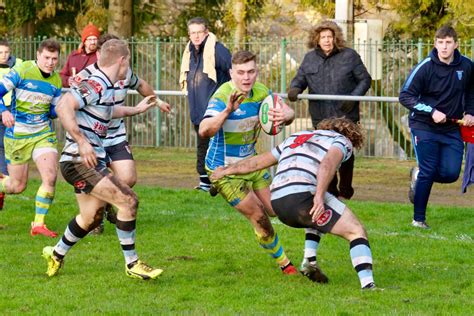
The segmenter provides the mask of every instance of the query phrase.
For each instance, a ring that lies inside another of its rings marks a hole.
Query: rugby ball
[[[259,114],[259,119],[260,125],[262,129],[266,134],[271,135],[276,135],[282,131],[284,126],[283,125],[275,126],[273,121],[270,118],[269,113],[268,113],[270,109],[274,109],[281,108],[281,98],[278,96],[270,93],[263,101],[260,107]]]

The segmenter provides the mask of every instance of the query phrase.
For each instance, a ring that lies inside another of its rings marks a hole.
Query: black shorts
[[[105,177],[110,173],[106,166],[104,161],[99,161],[99,162],[95,169],[88,168],[82,163],[66,161],[60,163],[60,169],[63,176],[65,180],[69,183],[74,186],[75,193],[86,193],[86,194],[90,193],[100,180],[101,180]]]
[[[294,193],[271,201],[273,209],[280,220],[286,225],[297,228],[313,228],[324,233],[329,233],[344,211],[345,205],[331,194],[327,193],[325,197],[325,204],[326,212],[320,216],[316,222],[313,222],[309,212],[313,206],[314,195],[310,192],[304,192],[300,193]]]
[[[106,152],[109,162],[117,161],[122,160],[133,160],[133,156],[129,145],[127,141],[124,141],[120,143],[112,146],[106,147],[104,148]]]

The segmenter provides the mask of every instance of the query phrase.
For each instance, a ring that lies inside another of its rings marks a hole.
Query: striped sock
[[[5,193],[6,193],[6,182],[8,181],[9,177],[10,176],[4,176],[0,183],[0,192]]]
[[[279,240],[278,234],[274,233],[273,235],[267,238],[264,238],[256,232],[255,232],[258,241],[261,247],[265,249],[266,252],[270,254],[271,257],[275,259],[278,265],[283,269],[287,267],[291,263],[286,255],[282,246]]]
[[[69,250],[73,246],[80,240],[86,236],[88,232],[80,227],[77,222],[75,217],[73,218],[68,225],[66,229],[64,234],[60,240],[55,246],[53,252],[54,256],[61,260],[62,260]]]
[[[138,259],[138,257],[135,249],[136,227],[136,220],[130,221],[122,221],[117,218],[116,225],[116,230],[122,249],[125,259],[126,265],[130,268]]]
[[[360,280],[361,288],[362,288],[369,284],[374,282],[372,268],[372,256],[370,246],[368,240],[364,238],[358,238],[351,241],[350,244],[350,254],[353,266],[358,274]]]
[[[37,192],[36,196],[35,207],[35,213],[34,225],[39,225],[44,224],[44,218],[46,214],[47,214],[50,207],[54,198],[54,192],[49,192],[45,190],[41,185]]]
[[[323,234],[318,231],[318,230],[311,228],[305,228],[305,240],[304,259],[309,261],[310,262],[315,262],[317,259],[317,250],[319,246],[320,240]]]

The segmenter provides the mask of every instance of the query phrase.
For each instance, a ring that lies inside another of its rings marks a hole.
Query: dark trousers
[[[210,184],[205,167],[205,160],[209,144],[209,138],[204,138],[200,137],[198,132],[199,130],[199,125],[194,125],[194,128],[196,132],[197,136],[197,154],[196,169],[200,177],[200,181],[201,181],[207,184]]]
[[[354,167],[354,163],[355,159],[353,154],[347,161],[342,163],[338,171],[335,175],[328,187],[328,192],[332,194],[337,197],[342,197],[346,199],[350,199],[354,194],[354,190],[352,186],[353,173]],[[337,178],[339,173],[339,179]]]
[[[425,221],[426,217],[426,209],[432,186],[434,182],[443,183],[451,183],[456,181],[460,174],[464,149],[464,144],[461,138],[459,130],[447,133],[435,133],[423,130],[415,129],[411,129],[412,137],[419,170],[419,172],[415,188],[414,203],[414,220],[419,221]]]

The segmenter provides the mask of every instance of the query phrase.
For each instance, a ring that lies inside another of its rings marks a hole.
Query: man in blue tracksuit
[[[413,193],[414,213],[413,226],[427,229],[426,218],[426,209],[431,189],[434,182],[443,183],[452,183],[458,179],[461,168],[464,146],[458,125],[449,119],[464,119],[464,124],[470,126],[474,125],[474,70],[473,62],[458,52],[457,32],[450,26],[442,26],[435,34],[435,46],[428,57],[416,66],[410,74],[403,87],[399,97],[400,103],[410,110],[409,121],[418,167],[411,170],[412,181],[410,189]]]

